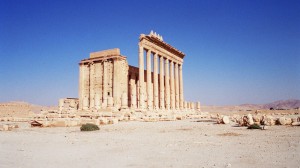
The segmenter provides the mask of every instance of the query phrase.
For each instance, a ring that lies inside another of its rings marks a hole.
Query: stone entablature
[[[172,60],[175,62],[179,64],[181,64],[183,63],[183,59],[185,55],[184,53],[178,50],[167,43],[161,40],[160,38],[153,34],[147,35],[141,34],[140,37],[139,46],[143,47],[145,50],[149,50],[153,52],[155,51],[155,53],[161,56],[163,56],[167,59]]]
[[[120,53],[120,49],[116,48],[112,49],[104,50],[101,51],[95,52],[90,53],[90,57],[91,59],[94,58],[102,57],[111,56],[118,56],[122,55]]]

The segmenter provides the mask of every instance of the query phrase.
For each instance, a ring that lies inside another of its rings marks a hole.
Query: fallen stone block
[[[286,123],[285,117],[280,117],[277,121],[276,123],[278,123],[278,125],[285,125]]]
[[[43,126],[42,122],[40,122],[35,120],[30,122],[32,128],[33,127],[43,127]]]
[[[290,125],[295,126],[300,126],[300,122],[294,122]]]
[[[8,131],[9,129],[8,125],[4,124],[5,125],[0,125],[0,131]]]
[[[286,118],[286,125],[291,125],[292,123],[292,119],[290,118]]]
[[[229,124],[230,122],[229,117],[227,116],[223,116],[222,121],[223,124]]]
[[[111,118],[113,119],[109,119],[109,124],[117,124],[119,122],[117,118]]]
[[[248,123],[249,125],[253,125],[254,123],[254,122],[253,118],[251,114],[249,114],[247,115]]]
[[[54,126],[57,127],[66,127],[67,125],[66,121],[55,121]]]
[[[108,119],[103,117],[104,118],[100,118],[100,123],[101,125],[105,125],[109,123]]]

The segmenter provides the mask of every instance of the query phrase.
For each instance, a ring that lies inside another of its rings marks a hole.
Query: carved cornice
[[[92,58],[84,59],[80,61],[79,65],[83,64],[87,64],[87,63],[89,64],[97,62],[101,62],[106,61],[109,59],[125,60],[126,58],[126,56],[118,55],[108,55],[106,56],[99,57],[95,58]]]
[[[185,54],[179,50],[175,48],[169,44],[163,41],[162,42],[162,38],[161,36],[157,36],[153,34],[150,33],[150,35],[141,34],[139,40],[141,44],[145,43],[145,41],[147,41],[166,50],[171,53],[181,58],[182,59],[184,58]]]

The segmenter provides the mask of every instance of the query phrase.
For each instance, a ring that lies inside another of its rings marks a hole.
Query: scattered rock
[[[300,122],[294,122],[290,125],[295,126],[300,126]]]
[[[251,114],[248,114],[247,117],[248,121],[248,125],[253,125],[254,123],[253,118]]]
[[[275,125],[275,121],[273,117],[268,115],[269,116],[262,116],[261,125],[264,125],[271,126]]]
[[[292,123],[292,119],[290,118],[286,118],[286,125],[291,125]]]
[[[222,121],[224,124],[229,124],[230,122],[229,117],[227,116],[223,116]]]
[[[286,121],[285,117],[280,117],[278,120],[278,124],[282,125],[286,125]]]
[[[4,124],[2,125],[0,125],[0,131],[10,131],[14,129],[15,128],[19,128],[19,126],[18,125]]]

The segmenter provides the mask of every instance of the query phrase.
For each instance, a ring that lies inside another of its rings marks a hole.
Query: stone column
[[[104,77],[103,73],[104,73],[103,71],[104,67],[103,69],[104,63],[102,62],[98,64],[100,65],[99,66],[97,72],[98,70],[99,76],[99,105],[101,110],[103,103],[103,77]]]
[[[99,77],[101,72],[100,71],[100,67],[98,66],[102,64],[98,63],[94,63],[94,81],[95,79],[94,83],[96,84],[94,84],[95,88],[94,86],[95,94],[94,98],[95,100],[95,109],[98,110],[99,110],[101,106],[100,105],[100,83],[99,79],[100,79]]]
[[[108,96],[107,101],[107,107],[109,108],[113,107],[113,97],[112,96]]]
[[[144,109],[145,108],[144,103],[144,48],[141,46],[139,46],[139,107],[140,109]]]
[[[157,58],[158,56],[156,52],[154,55],[154,68],[153,73],[154,77],[153,78],[154,82],[153,82],[154,98],[154,109],[157,110],[159,109],[159,105],[158,90],[158,58]]]
[[[95,78],[94,71],[95,73],[95,68],[94,63],[90,63],[90,87],[89,85],[90,93],[90,109],[92,110],[95,106],[95,86],[94,82]]]
[[[178,63],[175,63],[175,106],[177,111],[179,108],[179,82],[178,67]]]
[[[184,102],[183,98],[184,100],[183,95],[183,83],[182,68],[182,64],[180,64],[179,67],[179,97],[180,105],[180,109],[182,109],[184,108],[183,105],[184,107],[183,103]]]
[[[83,105],[84,91],[84,69],[83,67],[84,65],[80,63],[79,66],[79,93],[78,91],[79,95],[79,109],[83,110],[81,109],[83,109]]]
[[[147,63],[147,83],[146,81],[147,87],[147,105],[148,109],[152,109],[152,100],[153,102],[152,95],[151,84],[152,86],[151,78],[152,80],[151,73],[151,50],[148,50],[147,53],[147,61],[146,59]]]
[[[123,92],[121,98],[121,108],[123,109],[127,109],[128,107],[128,96],[126,92]]]
[[[201,109],[200,102],[197,102],[197,111],[201,111]]]
[[[89,93],[90,89],[89,91],[90,81],[89,77],[90,75],[90,69],[89,65],[84,65],[83,68],[84,68],[83,73],[84,71],[84,79],[83,83],[84,82],[83,84],[84,88],[83,86],[84,91],[83,94],[84,92],[83,99],[83,110],[88,110],[89,108],[89,95],[90,95]]]
[[[166,109],[169,110],[170,108],[170,90],[169,75],[169,69],[170,69],[169,65],[169,61],[167,58],[165,61],[165,99]]]
[[[165,105],[164,100],[165,102],[164,89],[164,59],[161,55],[160,60],[160,107],[161,111],[163,109],[165,109]]]
[[[175,93],[174,78],[174,63],[175,62],[171,61],[170,70],[170,76],[171,90],[170,88],[171,96],[171,109],[175,109]]]
[[[136,97],[137,99],[136,94],[136,87],[135,80],[136,78],[134,73],[133,73],[130,80],[130,86],[129,90],[130,88],[131,98],[131,103],[130,107],[133,109],[137,108],[136,107]]]
[[[194,110],[195,109],[194,104],[194,102],[191,102],[191,109]]]
[[[102,107],[105,108],[107,107],[108,98],[107,97],[107,88],[108,82],[107,67],[107,61],[104,61],[103,64],[103,103]]]
[[[59,100],[59,112],[62,112],[64,109],[64,99],[62,98],[60,99]]]

